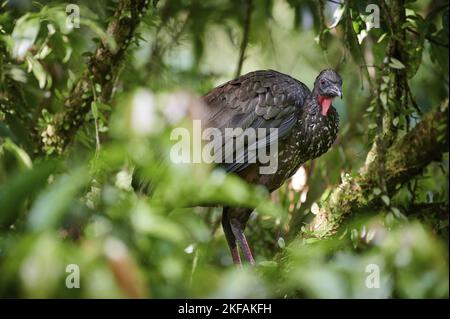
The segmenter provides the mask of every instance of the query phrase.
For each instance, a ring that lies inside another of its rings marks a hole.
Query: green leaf
[[[364,28],[362,31],[361,29],[361,32],[357,35],[358,43],[361,44],[366,37],[367,37],[368,33]]]
[[[29,64],[29,71],[31,70],[36,79],[38,80],[39,86],[42,90],[44,88],[47,81],[47,75],[42,65],[35,59],[31,57],[26,57],[27,61]]]
[[[4,149],[10,151],[17,159],[21,165],[23,167],[31,169],[32,167],[32,163],[31,159],[27,153],[8,138],[7,138],[3,145]]]
[[[396,127],[397,127],[397,126],[399,122],[399,117],[395,117],[392,122],[393,126]]]
[[[286,245],[285,242],[284,238],[282,237],[280,237],[277,242],[278,246],[282,249],[284,249]]]
[[[377,42],[377,43],[381,43],[385,38],[387,34],[388,33],[383,33],[379,38]]]
[[[94,118],[94,119],[98,119],[98,108],[97,101],[96,103],[95,101],[91,103],[91,108],[92,114]]]
[[[384,202],[386,206],[389,206],[390,204],[390,200],[388,196],[386,195],[382,195],[381,198],[383,202]]]
[[[358,230],[354,228],[354,229],[351,230],[350,234],[350,238],[353,244],[353,247],[356,248],[358,246],[359,234]]]
[[[355,33],[355,34],[359,34],[360,28],[360,26],[358,22],[357,21],[353,21],[352,24],[353,29]]]
[[[321,240],[318,238],[307,238],[303,239],[303,242],[306,244],[313,244],[318,242]]]
[[[57,7],[53,8],[50,8],[46,13],[47,18],[52,21],[57,25],[59,29],[62,34],[68,34],[73,31],[73,26],[69,23],[67,23],[68,19],[68,16],[63,7]]]
[[[41,231],[47,229],[54,228],[58,226],[69,207],[73,202],[74,198],[82,187],[85,185],[88,180],[88,174],[84,168],[77,168],[69,175],[63,175],[58,177],[56,181],[51,184],[35,201],[30,213],[28,221],[28,227],[35,231]]]
[[[48,45],[44,45],[36,55],[36,59],[41,60],[45,59],[52,51],[52,50]]]
[[[45,185],[50,174],[54,172],[57,166],[57,162],[48,160],[48,161],[35,165],[33,169],[18,173],[8,181],[8,183],[0,187],[0,227],[8,226],[13,223],[20,211],[22,205],[28,197],[34,194]]]
[[[401,213],[399,209],[395,207],[391,207],[391,211],[393,212],[394,216],[398,218],[402,218],[404,217]]]
[[[430,45],[431,50],[430,51],[433,63],[435,63],[438,67],[443,69],[444,70],[448,70],[449,66],[448,61],[449,50],[448,49],[436,44],[431,42]],[[442,39],[448,39],[448,34],[447,34],[442,30],[441,29],[438,33],[439,37],[437,41],[441,43],[445,43],[446,42]],[[448,45],[448,40],[446,40],[446,41]]]
[[[38,17],[34,17],[30,14],[26,14],[17,20],[13,31],[11,35],[13,42],[12,56],[17,59],[21,59],[25,56],[27,52],[33,45],[36,39],[40,29],[40,21]]]
[[[328,199],[329,195],[331,194],[332,188],[328,187],[323,193],[320,198],[320,201],[324,201]]]
[[[433,203],[434,201],[434,193],[431,191],[427,191],[426,194],[426,202],[429,203]]]
[[[382,103],[383,108],[385,108],[386,110],[387,106],[387,102],[388,98],[387,97],[387,93],[384,91],[380,93],[380,99]]]
[[[117,48],[117,45],[113,37],[107,33],[99,26],[93,21],[88,19],[82,19],[81,18],[80,23],[88,27],[95,33],[104,41],[105,41],[110,50],[114,52]]]
[[[393,213],[389,212],[390,213],[386,214],[385,219],[386,226],[389,228],[393,227],[393,226],[395,223],[395,215],[394,217]]]
[[[182,242],[185,238],[185,233],[181,226],[165,216],[156,211],[156,210],[144,201],[140,200],[135,205],[131,211],[130,216],[132,226],[139,232],[144,233],[159,238],[175,242]]]

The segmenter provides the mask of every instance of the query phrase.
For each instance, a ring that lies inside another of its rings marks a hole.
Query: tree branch
[[[118,4],[117,8],[111,21],[107,27],[107,35],[112,38],[116,44],[116,49],[114,50],[109,46],[106,39],[102,39],[102,41],[89,61],[87,67],[65,101],[64,105],[65,109],[55,116],[52,130],[47,129],[42,134],[42,144],[41,149],[46,152],[53,147],[57,152],[61,152],[72,140],[79,127],[83,124],[85,116],[91,109],[91,104],[94,99],[92,88],[92,83],[100,85],[101,91],[98,96],[100,101],[105,102],[111,98],[114,84],[119,74],[120,66],[126,51],[133,37],[134,33],[149,5],[150,0],[121,0]]]
[[[426,39],[430,42],[438,46],[449,49],[449,46],[443,43],[441,43],[430,36],[428,35],[426,35],[425,38]],[[420,33],[413,29],[409,27],[405,29],[406,30],[418,36],[420,36]]]
[[[235,77],[239,77],[241,73],[242,68],[245,57],[245,52],[248,45],[249,36],[250,30],[252,7],[252,0],[248,0],[245,2],[246,6],[246,11],[244,21],[244,25],[243,38],[241,43],[239,59],[238,64],[236,71]]]
[[[447,203],[441,202],[435,203],[419,203],[411,205],[407,208],[406,214],[409,216],[416,216],[419,218],[435,215],[437,217],[442,220],[448,219],[449,215],[449,207]]]
[[[448,99],[438,109],[424,115],[420,123],[415,126],[412,130],[386,150],[386,164],[384,177],[387,189],[387,193],[391,196],[405,183],[416,175],[421,173],[424,168],[434,160],[439,160],[444,152],[448,152],[449,139],[448,130]],[[335,234],[338,228],[347,216],[356,211],[378,206],[381,201],[376,197],[372,199],[369,193],[377,183],[378,170],[377,165],[377,159],[367,161],[356,177],[344,177],[340,185],[336,187],[329,197],[321,202],[319,212],[310,224],[309,229],[300,234],[306,237],[324,238]]]

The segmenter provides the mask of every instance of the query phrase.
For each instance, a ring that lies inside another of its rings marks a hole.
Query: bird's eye
[[[321,79],[320,82],[321,85],[324,85],[325,84],[325,80],[323,79]]]

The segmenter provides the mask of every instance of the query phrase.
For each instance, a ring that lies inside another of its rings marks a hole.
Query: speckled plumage
[[[251,183],[263,185],[271,192],[281,186],[287,179],[291,177],[302,164],[311,159],[318,157],[327,151],[336,139],[339,125],[339,117],[334,107],[330,106],[326,116],[322,114],[322,106],[318,100],[318,96],[325,97],[330,93],[330,99],[335,96],[337,86],[341,95],[340,87],[343,83],[340,77],[334,70],[323,70],[317,78],[312,92],[305,84],[287,75],[272,70],[252,72],[226,83],[214,89],[203,97],[208,107],[204,119],[208,127],[219,128],[222,132],[227,128],[278,128],[278,170],[273,174],[260,174],[259,169],[260,163],[235,163],[225,163],[221,165],[228,171],[236,173]],[[251,213],[251,209],[225,207],[223,226],[227,235],[226,223],[232,223],[243,229]],[[236,145],[232,151],[236,154],[240,152],[246,153],[246,144]],[[228,234],[227,239],[229,243],[233,240],[233,235]],[[274,141],[267,141],[263,144],[268,144]]]

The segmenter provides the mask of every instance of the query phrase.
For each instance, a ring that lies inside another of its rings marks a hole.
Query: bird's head
[[[340,75],[336,71],[332,69],[326,69],[321,71],[315,80],[313,93],[317,99],[322,108],[322,115],[326,117],[333,98],[338,96],[342,98],[343,97],[342,88],[342,79]]]

